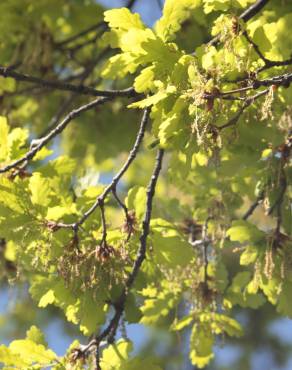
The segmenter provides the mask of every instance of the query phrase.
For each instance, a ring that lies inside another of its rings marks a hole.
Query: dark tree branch
[[[287,66],[292,64],[292,57],[288,59],[283,61],[275,61],[269,60],[265,58],[265,65],[258,70],[258,73],[270,68],[275,67]]]
[[[245,29],[242,34],[246,39],[249,44],[251,44],[254,50],[263,61],[264,61],[265,65],[270,62],[269,60],[265,58],[265,57],[260,50],[258,46],[251,38],[248,34],[248,33]]]
[[[163,10],[163,0],[156,0],[159,8],[162,12]]]
[[[128,0],[127,4],[126,5],[127,8],[131,9],[134,5],[136,1],[137,0]]]
[[[164,153],[165,150],[159,149],[157,154],[155,167],[149,184],[147,190],[146,210],[144,218],[142,225],[142,233],[140,237],[140,246],[138,250],[136,259],[133,265],[132,271],[127,280],[125,286],[118,302],[117,303],[116,313],[112,320],[112,324],[108,330],[109,338],[109,342],[112,342],[116,333],[120,319],[123,313],[127,297],[130,290],[146,257],[147,243],[147,239],[150,229],[150,223],[152,214],[152,210],[153,200],[158,179],[161,170]],[[104,336],[97,340],[104,339]]]
[[[124,311],[127,297],[131,288],[146,257],[147,245],[147,238],[149,234],[152,211],[153,200],[158,179],[161,170],[164,153],[165,150],[159,149],[157,154],[155,167],[149,184],[147,190],[146,210],[142,226],[142,233],[140,237],[140,246],[130,274],[129,275],[122,292],[118,300],[114,305],[115,309],[115,313],[108,325],[97,337],[88,343],[88,345],[82,348],[82,353],[86,353],[90,352],[91,348],[96,348],[103,339],[108,338],[108,342],[111,343],[114,339],[119,323]]]
[[[248,34],[246,30],[245,32],[244,30],[243,35],[250,44],[251,44],[255,51],[258,55],[263,61],[265,63],[263,67],[259,68],[257,72],[258,73],[265,70],[276,66],[280,67],[281,66],[286,66],[292,64],[292,58],[282,61],[276,61],[270,60],[265,57],[261,51],[259,47],[251,38]]]
[[[262,80],[257,80],[253,83],[253,87],[256,89],[262,86],[266,86],[265,87],[274,85],[277,86],[289,87],[292,81],[292,73],[289,73],[281,75],[272,77],[273,78]]]
[[[99,98],[91,102],[71,111],[54,129],[50,131],[48,135],[44,137],[37,141],[37,142],[34,146],[32,142],[31,148],[25,155],[4,167],[0,169],[0,174],[7,172],[12,169],[17,167],[30,160],[48,143],[65,129],[70,122],[84,112],[104,103],[112,99],[109,97],[102,97],[104,98]]]
[[[81,85],[77,86],[65,82],[59,81],[50,81],[36,77],[24,74],[22,74],[10,69],[11,68],[0,67],[0,75],[4,77],[9,77],[13,78],[18,81],[32,83],[40,85],[45,88],[74,92],[83,95],[97,96],[112,97],[122,96],[131,97],[138,95],[132,87],[127,89],[121,90],[97,90],[91,87]]]
[[[243,220],[247,220],[253,213],[257,207],[261,204],[264,198],[264,192],[261,192],[260,194],[254,202],[254,204],[253,202],[247,211],[246,211],[242,218]]]
[[[246,22],[258,14],[269,1],[270,0],[257,0],[257,1],[244,11],[239,17],[241,19],[245,21]]]
[[[244,110],[250,105],[244,104],[232,118],[226,123],[221,126],[217,127],[218,130],[222,130],[228,127],[235,125],[238,121],[244,111]]]
[[[99,206],[101,201],[104,201],[108,194],[115,189],[119,181],[124,174],[128,169],[136,157],[140,148],[144,136],[150,113],[150,108],[144,109],[144,111],[139,130],[133,147],[126,161],[118,173],[114,177],[111,182],[104,190],[102,194],[98,197],[94,203],[83,215],[76,223],[70,224],[59,223],[58,226],[64,228],[71,228],[74,230],[84,223],[87,219]]]
[[[269,209],[267,215],[271,215],[274,211],[275,209],[279,210],[277,209],[281,208],[284,198],[287,188],[287,181],[285,173],[283,169],[281,169],[282,174],[281,172],[280,185],[280,191],[277,198],[270,208]],[[278,210],[277,212],[279,212]]]

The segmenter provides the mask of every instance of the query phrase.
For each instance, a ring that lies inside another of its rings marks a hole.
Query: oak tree
[[[133,323],[163,328],[182,337],[188,331],[189,360],[200,369],[207,366],[214,357],[213,348],[219,338],[244,336],[245,329],[234,314],[238,308],[260,312],[267,303],[283,316],[292,317],[292,213],[291,209],[292,97],[290,85],[292,81],[292,36],[289,30],[292,20],[292,3],[288,0],[166,0],[159,20],[150,28],[132,8],[141,0],[130,0],[124,7],[105,10],[93,0],[5,0],[0,3],[0,83],[1,105],[0,130],[0,234],[1,280],[10,284],[29,287],[29,293],[38,306],[48,311],[52,305],[61,310],[63,320],[74,323],[89,341],[81,343],[74,341],[62,358],[48,347],[42,332],[34,325],[28,330],[25,339],[15,338],[8,346],[0,345],[0,361],[4,369],[133,369],[159,370],[165,367],[163,359],[150,353],[138,353],[126,333],[127,325]]]

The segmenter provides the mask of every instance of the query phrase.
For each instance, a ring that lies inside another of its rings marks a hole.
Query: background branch
[[[20,73],[10,69],[11,68],[0,67],[0,75],[4,77],[9,77],[13,78],[18,81],[33,83],[43,86],[45,88],[74,92],[82,95],[99,96],[114,97],[119,96],[123,96],[132,97],[138,95],[132,87],[127,89],[121,90],[98,90],[88,86],[80,85],[79,86],[60,81],[51,81],[28,75]]]

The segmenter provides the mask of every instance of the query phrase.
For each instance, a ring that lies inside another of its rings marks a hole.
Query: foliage
[[[291,53],[292,39],[287,32],[292,18],[292,6],[289,1],[217,0],[166,0],[161,17],[151,29],[131,9],[133,2],[126,7],[104,11],[95,1],[6,0],[0,4],[0,81],[1,103],[0,132],[0,239],[1,279],[12,284],[27,283],[31,296],[41,309],[57,306],[66,321],[73,323],[89,340],[85,346],[74,341],[62,358],[47,347],[43,334],[35,325],[30,328],[25,338],[12,341],[9,346],[0,345],[0,361],[4,369],[39,369],[50,366],[54,369],[137,369],[158,370],[163,368],[163,360],[157,356],[138,354],[124,332],[124,324],[137,323],[173,332],[190,331],[189,358],[193,365],[203,369],[214,358],[213,349],[219,337],[241,337],[245,332],[235,316],[237,307],[258,310],[268,301],[281,315],[291,317],[292,266],[291,157],[292,150],[291,97]],[[118,329],[123,337],[117,340]]]

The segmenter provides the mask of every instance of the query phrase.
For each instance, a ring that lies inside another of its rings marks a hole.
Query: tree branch
[[[136,1],[137,0],[128,0],[127,4],[126,5],[127,8],[131,9],[134,5]]]
[[[73,119],[77,118],[80,114],[93,108],[106,102],[111,100],[113,98],[107,97],[102,97],[104,98],[99,98],[91,102],[71,111],[57,126],[48,133],[48,135],[38,140],[34,146],[32,142],[31,148],[25,155],[4,167],[0,169],[0,174],[7,172],[12,169],[17,167],[22,164],[30,160],[49,142],[55,137],[62,132]]]
[[[204,93],[203,98],[207,100],[221,99],[226,100],[234,100],[249,101],[253,101],[260,96],[266,93],[267,89],[253,96],[245,97],[237,97],[233,94],[240,94],[252,90],[256,90],[262,87],[278,86],[282,86],[286,88],[289,87],[292,81],[292,73],[287,73],[279,76],[275,76],[269,79],[260,80],[256,80],[250,81],[250,85],[227,91],[219,91],[219,90],[214,93]],[[228,81],[233,83],[236,81]]]
[[[253,213],[257,207],[261,204],[264,198],[264,192],[261,192],[255,201],[251,205],[247,211],[245,213],[242,218],[243,220],[247,220]]]
[[[246,22],[248,21],[260,12],[265,5],[270,1],[268,0],[257,0],[257,1],[244,11],[239,17],[241,19],[245,21]]]
[[[62,47],[67,44],[75,41],[81,37],[85,36],[89,33],[96,30],[101,29],[105,29],[107,28],[107,24],[103,21],[101,21],[83,30],[77,34],[74,35],[60,42],[56,42],[55,45],[59,47]]]
[[[14,78],[15,80],[25,82],[37,84],[49,89],[54,89],[64,91],[69,91],[77,93],[83,95],[97,96],[112,97],[122,96],[131,97],[138,95],[132,87],[122,90],[97,90],[93,88],[82,85],[79,86],[60,81],[51,81],[28,75],[20,73],[10,69],[11,68],[0,67],[0,76]]]
[[[271,77],[273,78],[262,80],[256,80],[253,84],[253,86],[256,90],[258,87],[265,86],[271,86],[273,85],[278,86],[289,87],[292,81],[292,73],[287,73],[282,75]]]
[[[216,126],[217,129],[220,130],[224,129],[231,126],[235,125],[238,121],[240,117],[246,108],[247,108],[257,99],[262,96],[267,94],[270,91],[269,88],[247,98],[242,106],[235,115],[235,116],[231,118],[228,122],[223,125],[218,127]]]
[[[92,347],[100,346],[98,345],[104,338],[108,338],[110,344],[113,340],[115,335],[121,318],[123,314],[127,297],[131,288],[146,257],[147,245],[147,238],[149,234],[152,211],[153,200],[158,179],[161,170],[164,153],[165,150],[159,149],[157,154],[155,166],[147,190],[146,210],[142,226],[142,233],[140,237],[140,246],[130,274],[129,275],[122,292],[118,300],[114,306],[115,308],[115,313],[108,325],[98,336],[88,343],[88,345],[82,348],[82,353],[88,353]]]
[[[262,71],[273,67],[276,66],[280,67],[281,66],[286,66],[292,64],[292,57],[286,60],[282,61],[276,61],[270,60],[265,57],[261,51],[259,47],[251,38],[248,34],[246,30],[243,33],[243,35],[250,44],[251,44],[255,51],[265,64],[264,66],[258,69],[257,73],[262,72]]]
[[[121,178],[128,169],[136,157],[143,139],[148,121],[150,113],[150,108],[146,108],[144,111],[139,130],[133,147],[126,161],[120,170],[113,178],[110,184],[106,187],[102,193],[96,200],[92,206],[87,210],[79,220],[74,223],[70,224],[58,223],[58,228],[71,228],[75,230],[84,223],[87,219],[99,206],[101,201],[104,201],[107,195],[114,190],[115,190],[118,183]]]

